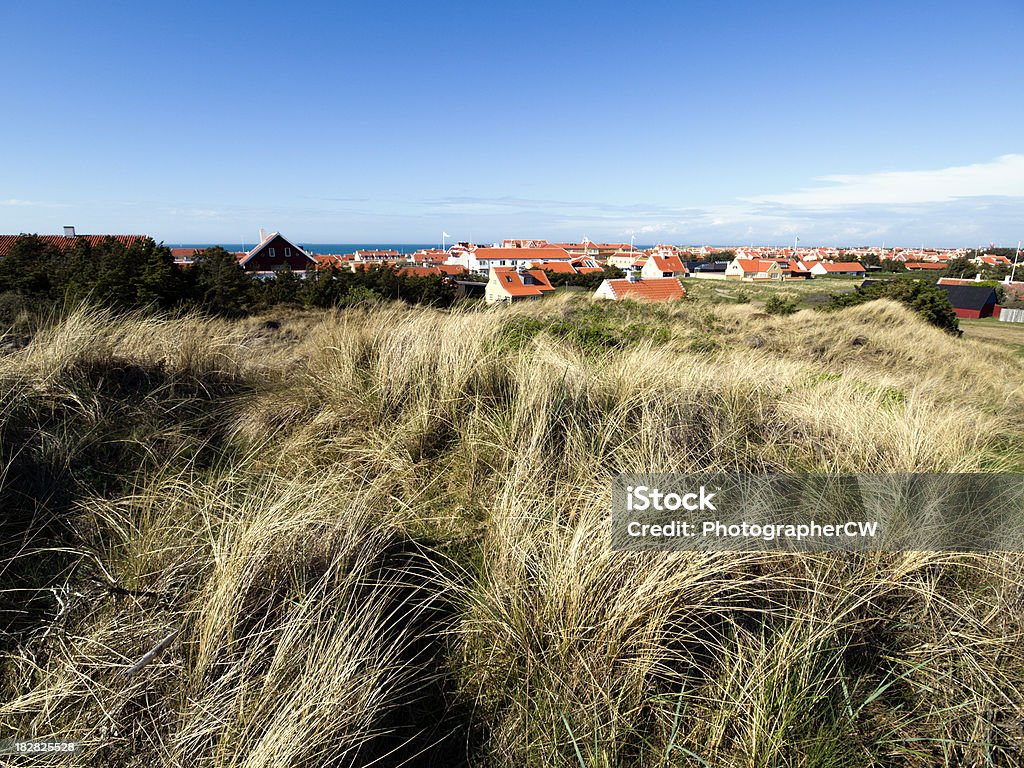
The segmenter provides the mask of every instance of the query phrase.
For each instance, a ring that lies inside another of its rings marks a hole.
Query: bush
[[[595,290],[606,279],[621,279],[624,275],[624,271],[612,266],[606,266],[599,272],[592,272],[581,274],[569,274],[544,270],[553,287],[572,286]]]
[[[776,294],[769,297],[765,302],[764,309],[769,314],[786,316],[795,313],[798,308],[796,302],[789,297]]]
[[[208,311],[230,316],[240,314],[252,303],[253,279],[243,271],[235,256],[219,246],[200,251],[195,257],[193,265],[187,274],[194,286],[194,299],[197,304]]]
[[[961,335],[956,315],[945,292],[935,286],[919,280],[894,280],[885,282],[874,282],[860,286],[851,293],[833,295],[827,308],[833,310],[854,306],[879,299],[888,298],[901,302],[913,310],[928,322],[954,335]]]

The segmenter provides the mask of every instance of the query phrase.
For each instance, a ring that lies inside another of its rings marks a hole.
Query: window
[[[285,247],[284,252],[285,250],[285,258],[287,258],[291,257],[291,248],[289,247]]]
[[[274,259],[276,255],[274,247],[270,247],[268,250],[269,257]]]

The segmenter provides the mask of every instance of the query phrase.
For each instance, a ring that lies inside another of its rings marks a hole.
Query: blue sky
[[[44,2],[0,4],[0,80],[9,111],[0,125],[0,232],[56,232],[71,223],[81,232],[143,232],[169,243],[253,241],[258,227],[280,230],[302,242],[436,242],[441,232],[482,242],[508,237],[690,243],[800,243],[940,245],[1015,244],[1024,234],[1024,10],[1021,1],[811,3],[811,2],[480,3]]]

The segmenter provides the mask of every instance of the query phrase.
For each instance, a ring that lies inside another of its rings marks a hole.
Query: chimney
[[[75,226],[64,226],[63,228],[65,237],[73,238],[76,237]]]
[[[626,269],[626,276],[627,280],[631,283],[637,282],[637,274],[635,268],[630,267]]]

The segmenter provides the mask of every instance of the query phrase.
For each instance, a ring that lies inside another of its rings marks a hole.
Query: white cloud
[[[53,208],[64,208],[69,207],[67,204],[51,202],[27,200],[23,199],[12,198],[0,200],[0,205],[15,207],[30,207]]]
[[[221,210],[198,208],[171,208],[166,211],[171,216],[193,219],[215,220],[224,218],[224,214]]]
[[[854,205],[936,203],[971,197],[1024,197],[1024,154],[1006,154],[989,162],[932,170],[881,172],[853,175],[833,175],[816,178],[829,186],[803,188],[794,192],[759,196],[745,199],[758,203],[768,203],[809,208],[830,208]]]

